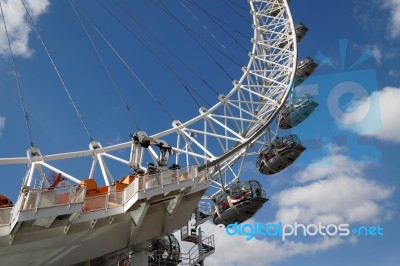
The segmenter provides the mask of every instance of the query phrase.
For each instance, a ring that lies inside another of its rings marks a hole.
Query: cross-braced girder
[[[245,155],[249,147],[258,145],[258,139],[266,133],[269,125],[285,102],[290,92],[297,63],[297,46],[294,26],[287,2],[283,0],[249,0],[253,21],[254,34],[252,40],[253,47],[249,55],[249,63],[243,69],[243,73],[239,80],[233,81],[233,88],[225,95],[219,95],[218,103],[208,109],[200,108],[199,115],[188,121],[184,122],[174,121],[170,129],[154,134],[150,137],[161,139],[166,139],[176,155],[175,163],[183,165],[199,164],[199,170],[209,169],[212,174],[216,174],[215,165],[224,171],[228,168],[223,165],[232,165],[241,157]],[[81,157],[94,157],[90,167],[89,176],[93,175],[95,165],[99,165],[106,184],[113,181],[112,171],[107,167],[104,158],[118,162],[130,167],[131,159],[122,157],[111,152],[125,149],[129,150],[133,146],[131,141],[115,145],[82,151],[51,155],[31,156],[24,158],[6,158],[0,159],[0,164],[29,163],[30,167],[35,163],[48,167],[50,161]],[[157,155],[152,148],[148,149],[150,157],[156,160]],[[71,175],[71,178],[82,179]]]

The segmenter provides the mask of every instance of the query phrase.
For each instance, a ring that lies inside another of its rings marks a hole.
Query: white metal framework
[[[211,183],[204,181],[228,170],[236,161],[245,156],[249,148],[257,144],[258,139],[266,134],[269,126],[290,94],[297,64],[297,45],[293,20],[286,0],[249,0],[253,22],[254,35],[252,39],[253,47],[249,55],[249,64],[242,68],[243,74],[238,80],[233,81],[233,87],[227,95],[220,95],[216,104],[209,109],[200,108],[199,115],[186,122],[174,121],[170,129],[151,135],[152,140],[165,139],[175,155],[174,163],[187,167],[197,165],[189,177],[187,175],[184,180],[194,179],[193,173],[197,173],[196,184],[187,182],[187,186],[195,186],[200,183],[205,185],[193,191],[193,195],[199,191],[200,195],[192,196],[193,200],[198,202]],[[131,172],[133,162],[143,161],[144,151],[148,151],[155,162],[159,162],[159,156],[152,146],[138,151],[134,140],[115,145],[104,147],[98,142],[92,142],[87,150],[48,155],[42,155],[37,147],[29,149],[26,157],[14,158],[0,158],[0,164],[28,164],[28,170],[23,183],[23,188],[29,189],[34,187],[33,175],[37,172],[46,181],[44,168],[58,173],[78,185],[82,179],[50,164],[53,161],[85,157],[94,158],[87,169],[89,179],[94,177],[95,168],[99,165],[106,186],[113,184],[117,180],[105,161],[111,159],[126,166],[126,172]],[[136,192],[144,190],[145,183],[140,189],[140,178],[134,185],[128,187],[133,191],[124,191],[120,201],[121,208],[111,214],[106,211],[98,214],[83,215],[80,221],[74,218],[73,223],[90,221],[92,229],[96,226],[97,219],[116,216],[120,210],[122,216],[132,211],[132,195],[136,195],[134,200],[147,200],[151,197]],[[83,199],[81,194],[76,198],[77,190],[68,191],[69,199],[66,203],[69,207],[67,213],[75,213],[82,205]],[[19,210],[28,207],[17,204],[9,212],[9,226],[18,225]],[[169,191],[180,191],[186,183],[168,179]],[[17,228],[11,228],[12,233],[2,229],[0,236],[10,235],[10,246]],[[154,195],[165,195],[164,184],[160,183]],[[116,155],[115,151],[126,150],[130,155],[126,158]],[[178,197],[168,205],[171,210],[180,204]],[[26,191],[21,190],[20,199],[25,195]],[[146,208],[141,205],[137,205],[137,209]],[[64,229],[68,232],[69,228],[67,225]],[[105,202],[110,202],[108,195]],[[216,185],[222,185],[217,182],[213,181]],[[183,222],[180,221],[175,229]],[[144,164],[139,167],[145,169]],[[160,180],[166,180],[164,176]],[[38,212],[38,204],[35,211]],[[136,221],[139,227],[141,223]],[[2,253],[0,244],[0,256]]]
[[[167,139],[176,155],[175,163],[182,165],[198,165],[200,171],[207,167],[212,175],[216,174],[214,166],[218,165],[222,172],[226,170],[226,165],[231,165],[246,153],[247,149],[256,143],[259,138],[265,134],[268,126],[275,117],[290,93],[297,63],[297,46],[293,21],[286,0],[259,0],[249,1],[253,18],[254,36],[252,40],[253,46],[248,65],[242,68],[243,74],[238,81],[233,81],[233,88],[228,94],[218,96],[219,102],[209,109],[200,108],[198,116],[186,122],[174,121],[170,129],[152,135],[151,137]],[[93,160],[89,176],[93,178],[93,168],[99,163],[106,185],[114,181],[103,159],[107,157],[129,166],[132,158],[120,158],[110,153],[114,151],[131,148],[134,142],[130,141],[102,148],[99,143],[91,143],[88,150],[49,155],[40,155],[39,150],[29,150],[27,156],[22,158],[0,158],[0,164],[29,164],[30,169],[24,185],[28,186],[32,185],[32,170],[39,165],[61,173],[74,182],[78,183],[80,179],[50,165],[50,161],[73,158],[93,156]],[[149,148],[150,154],[155,160],[159,156],[153,149]]]

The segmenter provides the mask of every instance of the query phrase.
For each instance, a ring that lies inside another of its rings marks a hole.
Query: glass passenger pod
[[[304,23],[299,23],[295,25],[295,33],[297,41],[297,43],[300,43],[301,41],[305,36],[309,29],[308,29]],[[289,44],[290,43],[286,40],[279,44],[280,49],[281,48],[283,48]],[[288,32],[291,33],[291,30]]]
[[[269,13],[267,15],[274,17],[277,17],[281,11],[282,9],[281,10],[281,5],[280,5],[273,3],[269,3],[271,6],[269,10]],[[278,2],[281,4],[283,4],[285,0],[279,0]],[[291,0],[287,0],[287,3],[290,4]]]
[[[263,205],[268,200],[264,190],[259,182],[255,180],[250,180],[250,181],[234,183],[227,189],[226,193],[222,191],[216,195],[214,199],[215,205],[213,216],[213,220],[214,224],[221,224],[226,225],[237,222],[241,223],[252,217]]]
[[[314,71],[318,65],[311,57],[304,57],[298,64],[296,70],[295,77],[293,85],[294,87],[298,86],[306,80]]]
[[[180,246],[178,241],[173,234],[166,234],[150,242],[148,247],[149,255],[149,260],[148,258],[149,265],[176,265],[181,262],[180,257],[181,251]]]
[[[287,167],[293,163],[301,154],[306,148],[302,145],[299,139],[296,135],[291,134],[283,137],[274,139],[271,143],[266,145],[266,146],[260,153],[256,164],[259,172],[266,175],[270,175],[279,172]]]
[[[292,128],[296,126],[308,118],[309,116],[315,109],[319,104],[315,101],[311,95],[306,94],[294,99],[291,104],[283,106],[280,112],[279,119],[279,127],[282,129],[288,129]]]
[[[300,22],[301,23],[296,24],[295,27],[295,32],[297,40],[297,43],[301,42],[301,41],[305,36],[309,29],[307,28],[305,24]]]

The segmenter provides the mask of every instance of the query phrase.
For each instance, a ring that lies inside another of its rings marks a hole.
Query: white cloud
[[[376,91],[369,96],[359,101],[357,105],[357,111],[343,113],[345,114],[340,118],[342,124],[339,123],[339,128],[352,131],[362,136],[373,137],[382,140],[400,143],[400,120],[397,116],[400,111],[400,106],[397,101],[400,97],[400,88],[387,87],[382,90]],[[350,109],[354,109],[353,105]],[[360,117],[362,115],[365,117]]]
[[[390,19],[388,27],[388,32],[390,37],[392,38],[396,38],[400,36],[400,0],[385,0],[384,4],[384,8],[388,9],[390,13]]]
[[[326,179],[331,176],[345,177],[348,176],[361,176],[366,165],[362,163],[357,163],[357,165],[352,165],[352,167],[344,167],[336,168],[335,171],[331,171],[333,166],[343,166],[348,164],[348,159],[344,154],[346,153],[346,149],[343,147],[333,145],[328,152],[331,155],[319,159],[319,160],[311,163],[307,168],[300,172],[296,176],[296,181],[300,183],[305,183],[311,181],[317,180]]]
[[[327,153],[328,155],[315,161],[310,167],[299,173],[296,177],[297,186],[282,191],[271,199],[271,203],[279,207],[274,220],[286,223],[292,223],[297,222],[305,224],[322,222],[322,224],[343,223],[368,225],[377,223],[391,218],[391,209],[385,203],[393,193],[392,189],[364,177],[369,165],[351,163],[347,157],[345,148],[333,145]],[[283,261],[294,255],[308,255],[325,251],[344,244],[353,244],[357,243],[357,238],[351,236],[339,238],[333,237],[319,237],[304,239],[291,237],[283,241],[272,236],[262,239],[253,238],[247,241],[244,235],[229,236],[224,231],[214,230],[216,250],[214,254],[205,260],[207,265],[245,265],[264,266],[271,265],[276,262]],[[329,160],[331,168],[317,168],[318,165],[326,165]],[[245,223],[256,225],[256,220],[250,219]],[[183,242],[184,249],[190,249],[187,243]]]
[[[352,236],[347,239],[334,237],[321,239],[319,238],[314,242],[297,242],[289,240],[283,241],[280,239],[261,239],[253,238],[250,240],[246,240],[246,236],[240,235],[228,236],[224,230],[212,229],[217,228],[214,224],[210,223],[206,226],[214,235],[215,245],[216,249],[214,254],[206,259],[205,263],[212,266],[223,265],[242,265],[263,266],[272,265],[272,263],[284,260],[294,255],[305,254],[315,254],[313,253],[324,251],[344,243],[354,243],[355,240]],[[184,241],[180,241],[181,252],[188,254],[190,250],[198,248],[192,243]],[[255,225],[257,222],[251,219],[245,223]],[[180,232],[173,233],[177,239],[180,239]],[[202,237],[208,237],[207,234]]]
[[[29,35],[32,30],[30,22],[25,9],[21,2],[22,1],[8,0],[2,2],[2,6],[5,16],[6,23],[14,55],[18,55],[28,57],[32,55],[33,51],[29,46]],[[49,4],[49,0],[26,0],[25,3],[33,20],[37,20],[39,16],[46,12]],[[3,21],[0,22],[0,55],[9,55],[9,49],[4,27]]]
[[[325,224],[334,223],[362,223],[367,224],[380,222],[391,216],[391,210],[383,203],[393,194],[393,190],[374,181],[364,178],[366,165],[351,162],[345,154],[346,151],[342,147],[333,146],[330,155],[315,162],[314,165],[326,165],[327,160],[331,161],[331,168],[317,168],[311,167],[299,173],[297,179],[302,185],[282,191],[271,200],[273,204],[277,205],[279,209],[276,216],[276,220],[286,223],[300,222],[305,223],[316,223],[320,222]]]
[[[337,238],[327,238],[310,243],[275,240],[271,241],[256,239],[254,238],[248,241],[242,236],[227,236],[227,234],[223,232],[219,232],[215,234],[215,239],[216,249],[214,254],[205,260],[206,265],[214,266],[223,265],[241,265],[264,266],[270,265],[275,262],[281,261],[294,255],[305,254],[312,254],[318,252],[327,250],[345,242],[344,240]]]
[[[381,63],[382,55],[382,53],[380,47],[376,44],[371,47],[370,46],[371,52],[371,53],[376,62],[379,64]]]
[[[353,0],[353,13],[356,20],[364,30],[371,34],[378,36],[384,31],[386,31],[388,38],[393,39],[400,37],[400,0],[375,0],[361,1]],[[384,18],[383,18],[380,11],[382,9],[390,13]]]
[[[389,76],[395,77],[399,77],[400,75],[398,71],[399,70],[394,69],[390,69],[388,73]]]
[[[383,46],[384,45],[375,43],[376,44],[365,44],[361,45],[357,44],[353,44],[354,49],[362,53],[362,55],[366,57],[365,59],[369,59],[369,57],[372,57],[379,66],[382,62],[382,59],[389,59],[388,52],[389,51],[385,51],[385,54],[382,53],[383,47]]]
[[[5,117],[0,115],[0,137],[1,137],[3,130],[5,126],[6,119]]]

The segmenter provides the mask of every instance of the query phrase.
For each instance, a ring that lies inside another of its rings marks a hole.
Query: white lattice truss
[[[251,14],[253,18],[254,37],[252,39],[253,47],[249,55],[250,60],[247,66],[242,68],[243,74],[239,80],[233,81],[233,89],[226,95],[222,95],[218,97],[219,102],[209,109],[200,108],[200,114],[187,122],[174,121],[170,129],[154,134],[150,137],[160,139],[166,139],[176,155],[175,162],[181,165],[198,165],[199,173],[203,170],[207,170],[213,176],[226,171],[239,159],[244,156],[249,148],[257,144],[258,139],[266,133],[269,125],[274,119],[290,93],[297,63],[297,46],[293,21],[286,0],[250,0]],[[32,173],[36,170],[43,176],[42,166],[60,174],[74,182],[79,183],[81,179],[51,165],[50,161],[93,156],[93,162],[88,168],[88,177],[93,178],[96,165],[99,164],[106,184],[108,185],[114,181],[112,174],[105,162],[105,157],[119,162],[126,165],[129,169],[132,158],[122,158],[112,154],[116,150],[133,149],[133,141],[103,147],[97,142],[90,143],[88,150],[49,155],[41,155],[39,151],[29,150],[26,157],[14,158],[0,158],[0,164],[28,164],[29,168],[24,182],[24,186],[32,186]],[[149,154],[155,161],[158,154],[149,146]]]

